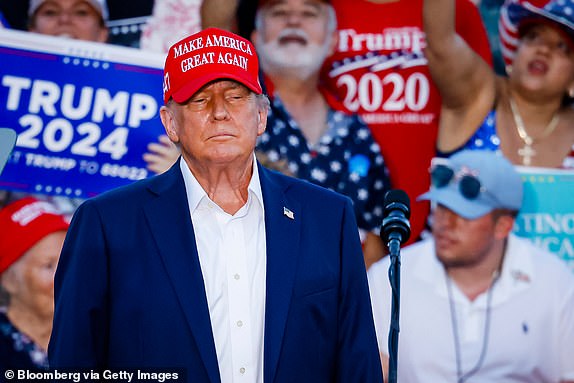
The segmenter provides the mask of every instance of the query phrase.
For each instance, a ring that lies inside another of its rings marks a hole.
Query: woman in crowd
[[[87,41],[106,42],[108,38],[108,30],[105,24],[108,18],[108,11],[105,0],[31,0],[28,12],[28,22],[30,31],[46,35],[61,36]]]
[[[492,69],[457,36],[454,29],[454,0],[424,0],[424,26],[428,44],[425,51],[433,77],[442,95],[442,109],[437,148],[446,156],[463,148],[476,149],[499,150],[516,165],[561,168],[574,168],[574,109],[570,106],[574,96],[574,6],[573,0],[552,0],[542,7],[514,0],[507,2],[503,13],[510,25],[514,25],[519,39],[513,61],[507,69],[508,77],[496,76]]]
[[[46,353],[51,332],[54,309],[54,275],[68,226],[67,221],[60,215],[56,213],[56,207],[48,202],[27,197],[4,206],[0,211],[0,292],[1,296],[0,317],[0,371],[19,369],[36,370],[47,368],[48,361]]]

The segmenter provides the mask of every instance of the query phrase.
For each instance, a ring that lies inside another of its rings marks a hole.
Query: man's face
[[[232,80],[217,80],[206,85],[197,92],[188,100],[181,104],[171,101],[166,107],[162,107],[160,114],[168,135],[173,142],[180,144],[183,157],[189,163],[213,166],[224,166],[229,165],[239,160],[246,160],[252,155],[256,142],[257,137],[264,132],[267,118],[267,110],[263,108],[254,93],[244,86]]]
[[[63,36],[86,41],[103,42],[107,40],[108,32],[106,27],[102,24],[101,15],[87,2],[83,0],[47,0],[38,8],[32,18],[30,31],[47,35],[58,36]]]
[[[302,70],[307,77],[310,73],[318,72],[324,60],[333,51],[336,41],[336,32],[334,28],[334,20],[330,21],[329,7],[324,3],[317,0],[277,0],[270,3],[259,10],[256,30],[253,34],[252,39],[260,57],[260,62],[263,70],[271,73],[290,68]]]
[[[432,231],[435,242],[437,258],[447,267],[470,267],[479,265],[487,256],[497,240],[505,238],[512,225],[510,216],[495,218],[494,211],[476,219],[465,219],[444,206],[438,205],[433,213]]]

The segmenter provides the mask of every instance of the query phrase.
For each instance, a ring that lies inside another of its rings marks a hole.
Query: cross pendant
[[[529,145],[525,143],[524,147],[518,150],[518,154],[522,157],[522,161],[523,165],[529,166],[531,163],[531,159],[536,155],[536,151]]]

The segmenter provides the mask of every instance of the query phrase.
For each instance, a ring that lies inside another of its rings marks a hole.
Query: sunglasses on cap
[[[459,191],[467,200],[474,200],[482,193],[487,192],[486,188],[482,185],[475,172],[468,168],[464,168],[464,167],[457,172],[453,169],[448,160],[443,158],[433,158],[431,162],[430,174],[432,186],[439,188],[443,188],[447,186],[452,182],[457,182],[458,184]]]

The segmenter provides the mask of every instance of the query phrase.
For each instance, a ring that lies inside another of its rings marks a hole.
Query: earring
[[[507,75],[510,75],[512,72],[512,65],[509,64],[505,66],[505,70]]]

